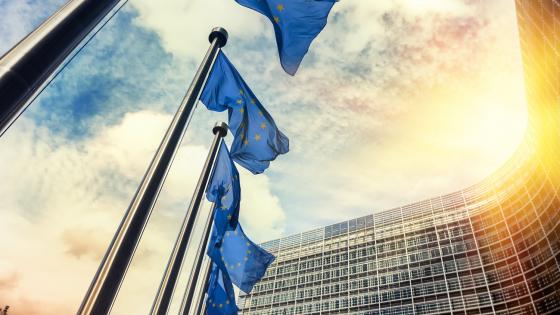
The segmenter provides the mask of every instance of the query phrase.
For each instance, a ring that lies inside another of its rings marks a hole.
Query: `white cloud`
[[[2,279],[14,280],[10,290],[0,290],[0,300],[12,306],[12,314],[23,315],[21,303],[25,300],[41,305],[43,309],[66,307],[64,314],[76,309],[121,218],[157,146],[171,119],[169,115],[146,111],[127,114],[117,125],[105,127],[88,139],[72,142],[37,127],[26,119],[18,120],[18,126],[0,140],[0,144],[5,149],[0,159],[0,177],[8,180],[0,187],[2,234],[11,236],[0,238],[2,257],[0,268],[0,288],[4,285]],[[202,146],[184,145],[179,151],[161,195],[132,267],[131,275],[120,294],[122,298],[115,309],[115,314],[130,314],[133,310],[145,313],[149,308],[182,219],[207,153],[207,148]],[[280,235],[284,215],[277,198],[271,193],[266,174],[256,177],[244,176],[243,189],[254,193],[244,194],[244,205],[249,205],[243,214],[249,235]],[[261,215],[254,209],[269,209],[271,216]],[[56,286],[42,285],[57,282]],[[35,310],[36,314],[50,314]]]
[[[36,27],[51,14],[57,10],[61,5],[65,3],[65,0],[32,1],[28,0],[23,0],[11,1],[0,1],[0,6],[2,9],[2,22],[0,26],[0,55],[8,51],[14,45]]]
[[[243,8],[234,1],[212,0],[192,0],[188,1],[178,0],[159,1],[143,0],[134,0],[129,3],[138,10],[139,15],[135,21],[141,26],[150,28],[159,34],[164,47],[170,52],[182,57],[186,56],[198,58],[205,52],[208,46],[208,35],[212,28],[219,26],[226,28],[233,39],[237,37],[252,38],[262,31],[253,27],[257,18],[256,13]]]
[[[240,176],[242,188],[242,196],[240,220],[244,229],[250,238],[259,243],[281,237],[284,231],[285,217],[279,198],[271,193],[270,186],[270,179],[266,176],[259,175],[255,176],[242,168],[238,167],[240,171]]]

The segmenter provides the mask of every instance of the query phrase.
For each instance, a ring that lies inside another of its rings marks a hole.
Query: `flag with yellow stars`
[[[256,97],[223,52],[219,52],[200,99],[209,110],[218,111],[228,110],[229,126],[234,137],[231,147],[231,155],[232,159],[250,171],[255,174],[261,173],[269,167],[270,161],[274,160],[279,154],[286,154],[289,150],[289,140],[277,127],[273,119]]]
[[[206,192],[206,198],[215,204],[214,223],[217,230],[217,235],[216,242],[221,240],[228,227],[233,228],[237,225],[240,204],[241,192],[239,174],[231,158],[226,144],[222,141],[213,169]]]
[[[227,275],[221,272],[220,268],[213,264],[211,275],[209,279],[207,291],[206,314],[211,315],[234,315],[238,314],[238,309],[235,302],[235,295],[231,281]]]
[[[262,14],[268,18],[273,25],[281,64],[284,70],[290,75],[294,75],[299,67],[300,63],[310,47],[311,43],[327,24],[327,18],[332,7],[337,0],[236,0],[237,3],[254,10]]]
[[[264,275],[269,265],[274,261],[275,257],[271,254],[250,240],[245,234],[241,227],[238,223],[236,228],[226,232],[221,243],[217,242],[210,242],[211,245],[208,249],[208,254],[214,263],[216,263],[220,269],[228,274],[232,282],[244,292],[249,293],[253,287]],[[215,232],[212,232],[212,238],[215,238]]]

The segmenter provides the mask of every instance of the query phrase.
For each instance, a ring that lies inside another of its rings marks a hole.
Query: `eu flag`
[[[235,296],[232,284],[227,274],[221,272],[220,268],[218,268],[216,264],[213,264],[211,275],[208,283],[207,294],[208,293],[206,307],[207,307],[206,314],[211,315],[238,315],[238,309],[235,303]]]
[[[233,283],[243,291],[249,293],[253,287],[264,275],[269,265],[274,261],[275,257],[249,239],[243,231],[239,223],[236,228],[230,231],[226,231],[225,235],[221,243],[211,242],[214,246],[211,245],[208,250],[208,254],[211,258],[222,270],[227,272]],[[212,238],[214,239],[216,235],[213,233]]]
[[[218,111],[228,110],[229,118],[229,126],[234,136],[234,140],[231,147],[231,158],[254,174],[262,173],[277,156],[289,152],[289,140],[277,127],[273,119],[258,100],[234,67],[224,54],[219,52],[200,99],[209,110]]]
[[[266,16],[273,24],[282,67],[289,74],[294,76],[304,56],[307,52],[311,43],[327,24],[328,15],[336,0],[235,0],[240,4],[256,11]]]
[[[215,204],[214,223],[217,230],[217,236],[216,241],[220,241],[229,226],[233,228],[237,225],[241,194],[239,174],[231,158],[227,147],[223,141],[222,141],[210,180],[206,192],[207,199]]]

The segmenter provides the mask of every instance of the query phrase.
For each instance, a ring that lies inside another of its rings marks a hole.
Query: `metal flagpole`
[[[199,245],[195,258],[194,265],[189,277],[181,305],[181,314],[184,310],[188,311],[192,302],[193,295],[194,295],[198,278],[201,271],[202,264],[204,259],[207,246],[211,231],[213,220],[212,220],[215,209],[215,205],[214,205],[207,218],[203,233],[203,238]]]
[[[208,282],[211,274],[212,268],[212,261],[208,256],[207,262],[204,268],[201,272],[204,276],[200,282],[202,285],[198,294],[193,304],[196,306],[195,313],[193,314],[203,314],[205,310],[206,302],[206,292],[209,284]],[[183,300],[179,314],[182,315],[188,315],[189,311],[190,305],[186,305],[186,301],[184,298]]]
[[[108,314],[112,306],[128,268],[162,186],[172,161],[178,148],[189,122],[203,86],[217,54],[227,41],[227,31],[222,28],[214,28],[209,36],[211,44],[204,58],[164,137],[136,193],[117,230],[84,298],[78,311],[78,315],[95,314]]]
[[[48,79],[74,50],[111,11],[122,0],[71,0],[6,53],[0,59],[0,137],[26,108],[30,102],[44,86],[44,84]]]
[[[222,139],[227,135],[227,124],[223,122],[216,125],[213,129],[215,136],[206,161],[195,190],[178,236],[176,241],[154,301],[150,314],[155,315],[163,315],[167,314],[180,271],[185,257],[195,221],[205,194],[206,187],[208,183]],[[214,208],[213,206],[205,221],[205,226],[203,234],[203,239],[199,245],[194,267],[189,282],[189,286],[192,285],[192,275],[199,272],[200,268],[198,256],[204,257],[204,253],[210,232]]]

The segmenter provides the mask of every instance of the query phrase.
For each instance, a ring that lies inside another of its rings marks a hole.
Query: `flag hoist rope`
[[[143,178],[137,191],[118,228],[83,300],[77,314],[81,315],[92,314],[108,314],[113,304],[136,249],[174,157],[184,135],[198,99],[220,48],[226,44],[228,36],[226,30],[218,27],[212,30],[209,36],[210,46],[161,143]]]

